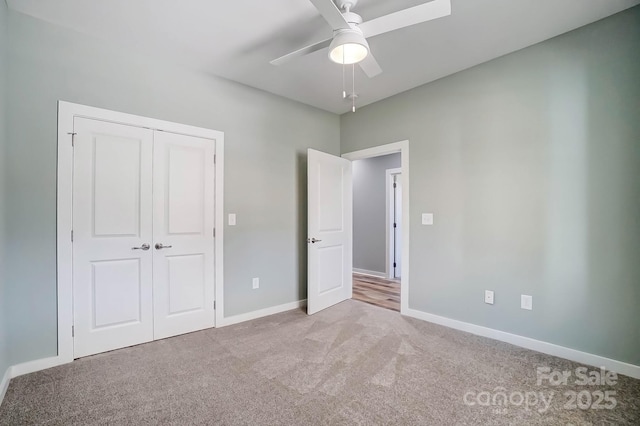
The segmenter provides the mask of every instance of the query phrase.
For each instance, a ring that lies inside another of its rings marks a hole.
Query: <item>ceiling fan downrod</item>
[[[349,13],[351,9],[355,7],[357,5],[358,1],[359,0],[336,0],[335,2],[337,7],[344,12]]]

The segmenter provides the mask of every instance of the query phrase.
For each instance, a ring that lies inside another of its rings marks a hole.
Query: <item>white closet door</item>
[[[165,132],[155,131],[154,136],[154,193],[153,223],[154,231],[153,246],[154,258],[153,272],[154,288],[154,338],[158,339],[211,327],[215,324],[214,297],[214,167],[215,141]]]
[[[76,118],[74,122],[75,139],[74,158],[73,215],[73,263],[74,349],[75,358],[150,341],[153,337],[152,287],[152,249],[141,249],[152,244],[152,164],[153,134],[151,130],[88,119]]]

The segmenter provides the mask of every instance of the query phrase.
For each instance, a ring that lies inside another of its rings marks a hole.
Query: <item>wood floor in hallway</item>
[[[378,277],[355,273],[353,275],[353,299],[395,311],[400,311],[400,284],[399,280],[390,280]]]

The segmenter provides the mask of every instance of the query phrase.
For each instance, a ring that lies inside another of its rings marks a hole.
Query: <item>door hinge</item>
[[[393,225],[393,228],[396,228],[397,226],[397,225],[395,222]]]
[[[72,326],[72,337],[75,337],[75,333],[74,326]]]
[[[216,301],[214,299],[213,307],[215,311],[216,308]]]
[[[213,160],[214,164],[216,164],[216,157],[218,156],[214,155]]]
[[[394,268],[396,268],[396,262],[394,262],[393,265]]]
[[[394,181],[393,186],[393,188],[396,188],[396,184]]]
[[[75,241],[74,240],[74,232],[75,231],[71,230],[71,242]]]
[[[216,235],[215,228],[213,228],[213,237],[215,238]]]

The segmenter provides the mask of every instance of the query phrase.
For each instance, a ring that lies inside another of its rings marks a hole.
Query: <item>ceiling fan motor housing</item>
[[[361,16],[355,13],[351,12],[343,12],[343,17],[344,15],[345,19],[352,27],[357,26],[363,22]]]

